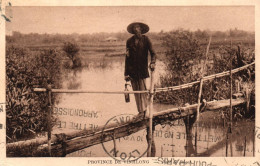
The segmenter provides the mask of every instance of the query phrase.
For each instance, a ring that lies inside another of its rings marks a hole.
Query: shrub
[[[201,68],[202,58],[202,51],[200,45],[191,32],[183,30],[177,30],[169,33],[165,33],[162,39],[164,41],[163,44],[166,50],[166,56],[167,60],[165,61],[167,73],[166,76],[161,76],[160,81],[161,79],[160,86],[164,87],[168,87],[172,86],[179,85],[193,81],[198,78],[201,74],[200,72]],[[159,93],[155,96],[155,100],[162,101],[168,103],[180,105],[181,103],[185,104],[187,97],[187,93],[189,93],[191,89],[184,89],[181,91],[166,92],[166,94]]]
[[[41,93],[37,94],[33,91],[33,87],[39,86],[40,87],[46,87],[47,83],[51,83],[57,88],[61,87],[60,83],[61,75],[61,65],[60,54],[54,50],[48,50],[41,53],[37,55],[33,55],[28,51],[24,49],[11,46],[7,48],[6,53],[6,119],[7,129],[6,133],[7,137],[13,141],[24,137],[30,135],[46,131],[47,127],[46,113],[47,105],[47,97],[46,93]],[[52,101],[57,101],[57,98],[53,97]]]
[[[167,73],[160,78],[160,87],[167,87],[179,85],[195,81],[200,79],[202,75],[202,68],[204,64],[206,48],[201,46],[193,33],[185,30],[177,30],[169,33],[165,33],[162,39],[164,42],[164,47],[166,50],[166,55],[167,59],[165,61]],[[230,44],[226,46],[222,46],[217,50],[210,50],[208,57],[208,62],[204,70],[204,76],[218,73],[230,70],[230,58],[232,55],[232,67],[233,69],[250,63],[254,61],[254,51],[241,49],[241,46],[235,44],[231,49]],[[199,88],[199,84],[195,84],[193,87],[180,90],[156,93],[155,97],[155,101],[164,103],[173,104],[177,106],[183,106],[187,102],[191,104],[197,103]],[[218,78],[208,81],[204,81],[202,93],[203,98],[209,101],[215,99],[217,100],[230,98],[230,79],[229,75],[224,77]],[[242,82],[254,81],[254,67],[244,70],[232,75],[233,94],[236,90],[235,82],[240,79]]]
[[[74,68],[81,67],[82,63],[81,65],[81,60],[78,55],[79,50],[80,50],[78,45],[76,43],[66,42],[65,42],[63,46],[63,50],[66,54],[68,58],[72,61],[73,65],[72,68]]]

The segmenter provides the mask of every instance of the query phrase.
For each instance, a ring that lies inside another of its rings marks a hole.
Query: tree
[[[177,30],[166,34],[163,38],[163,44],[167,51],[166,53],[167,59],[167,70],[168,70],[171,77],[172,77],[171,80],[175,80],[175,82],[171,82],[171,85],[176,85],[189,82],[191,77],[187,75],[192,74],[194,74],[192,76],[199,73],[194,73],[194,66],[199,65],[202,55],[202,51],[199,44],[198,40],[194,37],[193,33],[188,31],[182,30]]]
[[[189,31],[185,30],[177,30],[165,33],[164,32],[162,39],[164,47],[166,51],[166,58],[165,62],[166,66],[166,74],[160,77],[160,87],[167,87],[179,85],[191,82],[197,79],[202,74],[200,73],[202,58],[202,50],[200,46],[193,33]],[[184,89],[180,91],[170,91],[165,94],[159,93],[155,96],[155,100],[161,101],[165,103],[169,103],[177,105],[182,105],[187,102],[192,103],[192,101],[196,101],[197,97],[197,87],[192,88],[194,89],[188,88],[190,89]]]
[[[81,65],[81,61],[79,57],[78,58],[79,47],[76,43],[69,42],[65,42],[63,46],[63,50],[66,54],[68,58],[72,61],[73,65],[72,68],[80,67]]]

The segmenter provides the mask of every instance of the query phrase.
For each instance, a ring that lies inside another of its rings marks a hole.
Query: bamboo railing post
[[[248,87],[247,85],[246,90],[246,96],[245,94],[247,102],[246,105],[246,114],[249,115],[250,109],[250,93]]]
[[[116,136],[115,131],[114,129],[113,136],[114,150],[114,157],[117,157],[117,151],[116,140]]]
[[[161,157],[163,157],[163,146],[161,144]],[[172,155],[172,157],[173,157],[173,156]]]
[[[204,65],[202,67],[202,76],[200,80],[200,86],[198,98],[198,102],[197,113],[197,121],[199,120],[199,116],[200,104],[202,92],[203,83],[204,71],[205,67],[206,69],[207,60],[209,49],[211,42],[211,35],[209,41],[209,42],[207,46],[205,57]]]
[[[202,92],[203,84],[203,76],[200,80],[200,86],[198,98],[198,102],[197,113],[197,121],[199,121],[199,116],[200,104]]]
[[[206,66],[207,62],[207,58],[208,54],[211,41],[211,35],[209,41],[209,42],[207,46],[205,57],[204,65],[202,67],[202,76],[200,80],[200,86],[198,98],[198,103],[196,115],[196,120],[198,123],[199,119],[200,104],[202,92],[203,82],[204,73],[204,69]],[[196,125],[195,136],[195,149],[197,153],[197,139],[198,125]]]
[[[228,132],[226,135],[226,158],[228,155],[228,139],[229,141]]]
[[[197,135],[198,137],[197,132],[197,130],[198,124],[196,124],[196,128],[195,137],[195,152],[197,157],[197,149],[198,151],[197,146],[198,142]]]
[[[51,136],[52,124],[51,115],[52,111],[52,107],[51,94],[52,94],[51,89],[51,84],[48,84],[47,87],[47,92],[46,90],[48,97],[48,105],[47,118],[47,122],[48,138],[48,148],[49,156],[51,156]]]
[[[255,126],[253,129],[253,157],[255,157],[255,135],[256,137],[255,132]]]
[[[232,38],[231,40],[231,46],[230,46],[231,48],[231,52],[230,57],[231,55],[230,60],[230,124],[229,122],[230,126],[229,124],[230,141],[230,145],[231,157],[233,156],[232,141],[232,120],[233,122],[232,118],[233,120],[232,115],[232,92],[233,94],[232,87],[233,89],[232,80],[232,76],[233,78],[232,73],[232,62],[233,58],[232,53]]]
[[[147,157],[153,157],[150,155],[154,154],[152,152],[153,147],[152,149],[153,141],[153,105],[154,89],[154,70],[151,70],[151,79],[150,86],[149,103],[149,132],[147,133],[148,135],[148,146]]]
[[[246,145],[247,144],[246,140],[247,142],[246,137],[245,135],[244,146],[244,154],[243,155],[245,158],[246,154]]]

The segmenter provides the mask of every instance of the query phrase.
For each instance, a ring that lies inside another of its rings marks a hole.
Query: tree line
[[[59,44],[64,42],[65,41],[72,41],[81,43],[96,42],[100,42],[109,37],[113,37],[117,38],[118,41],[125,41],[132,35],[127,32],[107,33],[103,32],[90,34],[79,34],[75,33],[69,34],[49,34],[45,33],[45,34],[34,33],[24,34],[20,32],[16,31],[13,31],[12,35],[7,35],[5,40],[9,43],[15,43],[38,44]],[[198,39],[206,39],[208,38],[210,34],[215,38],[239,37],[243,37],[254,38],[255,33],[237,29],[238,28],[236,28],[225,31],[217,31],[201,30],[199,29],[195,31],[189,31]],[[162,31],[158,32],[148,32],[148,34],[152,39],[159,40],[166,34],[171,32],[167,32]]]

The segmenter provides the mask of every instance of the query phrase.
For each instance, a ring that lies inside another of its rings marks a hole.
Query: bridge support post
[[[193,115],[188,115],[187,117],[183,118],[185,124],[186,134],[186,148],[185,146],[186,152],[186,157],[196,156],[197,154],[197,150],[196,145],[197,147],[196,143],[197,145],[196,138],[197,140],[196,136],[197,137],[195,134],[195,149],[192,142],[192,129],[197,119],[196,116],[197,116],[196,113]]]
[[[149,126],[148,128],[147,126],[147,134],[146,139],[147,137],[148,146],[147,157],[155,157],[156,154],[156,150],[154,138],[154,134],[155,126],[153,125],[152,127],[151,140],[149,140],[150,130]]]
[[[48,90],[46,91],[48,96],[48,103],[47,118],[47,122],[48,138],[48,151],[50,158],[51,156],[51,138],[52,122],[51,115],[52,111],[52,107],[51,94],[52,94],[51,89],[51,84],[48,84],[46,89]]]

